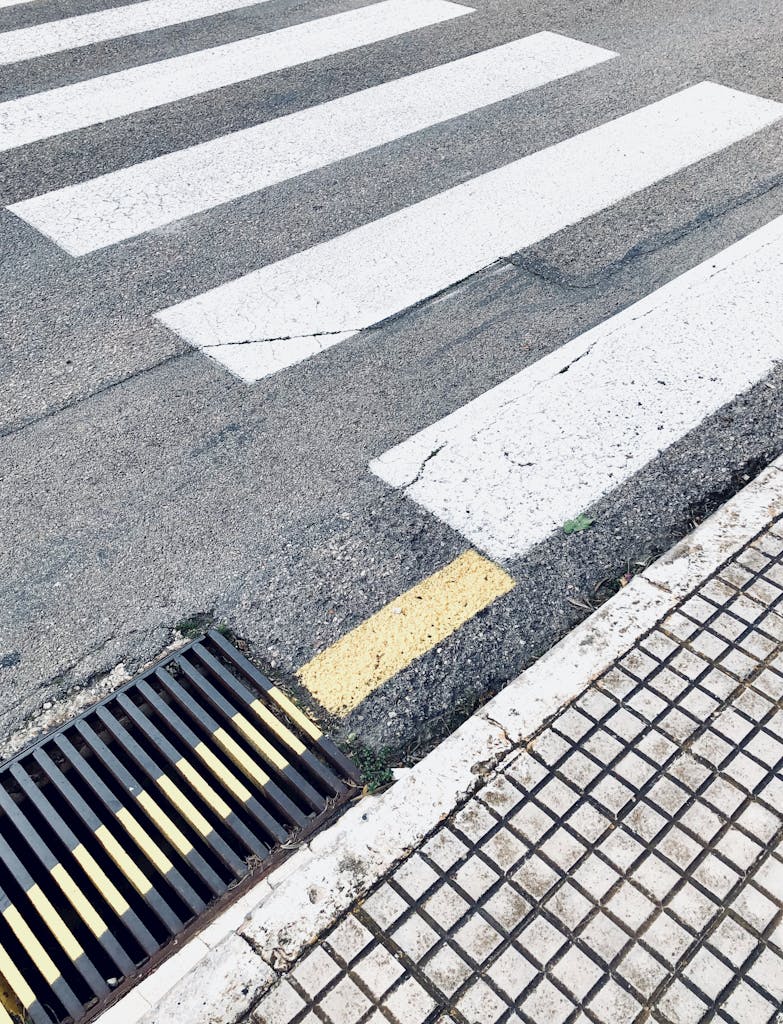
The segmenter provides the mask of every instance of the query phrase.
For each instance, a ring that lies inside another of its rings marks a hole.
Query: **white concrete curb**
[[[302,951],[445,818],[457,804],[492,773],[507,753],[533,733],[565,703],[575,697],[661,619],[685,596],[783,511],[783,462],[780,458],[688,536],[578,626],[380,797],[363,799],[208,926],[126,996],[98,1018],[98,1024],[235,1024]]]

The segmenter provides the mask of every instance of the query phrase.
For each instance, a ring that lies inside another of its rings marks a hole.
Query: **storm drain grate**
[[[306,716],[219,633],[212,632],[178,651],[0,768],[0,1020],[53,1024],[84,1017],[216,901],[293,836],[313,828],[356,789],[357,775],[354,766]]]

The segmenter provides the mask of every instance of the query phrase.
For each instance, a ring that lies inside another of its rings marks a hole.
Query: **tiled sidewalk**
[[[711,578],[526,746],[509,757],[498,773],[344,918],[266,994],[247,1020],[256,1024],[504,1024],[627,1023],[649,1019],[676,1024],[711,1020],[755,1024],[777,1019],[783,1001],[783,530],[783,523],[767,531]]]

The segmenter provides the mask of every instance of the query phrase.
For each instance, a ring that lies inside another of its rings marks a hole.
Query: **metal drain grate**
[[[356,769],[299,709],[219,633],[213,632],[177,652],[0,768],[0,1024],[16,1021],[51,1024],[83,1018],[229,890],[295,834],[311,830],[356,789]]]

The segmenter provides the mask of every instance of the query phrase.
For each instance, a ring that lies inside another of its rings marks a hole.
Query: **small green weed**
[[[566,535],[569,535],[587,530],[594,524],[594,520],[585,514],[581,513],[573,519],[565,522],[563,526],[563,530]]]
[[[388,785],[394,780],[390,761],[391,751],[386,747],[375,749],[366,746],[353,739],[347,745],[347,752],[358,768],[362,779],[369,793],[374,793]]]
[[[195,616],[191,618],[186,618],[177,623],[174,628],[185,638],[192,639],[204,632],[207,624],[202,616]]]

